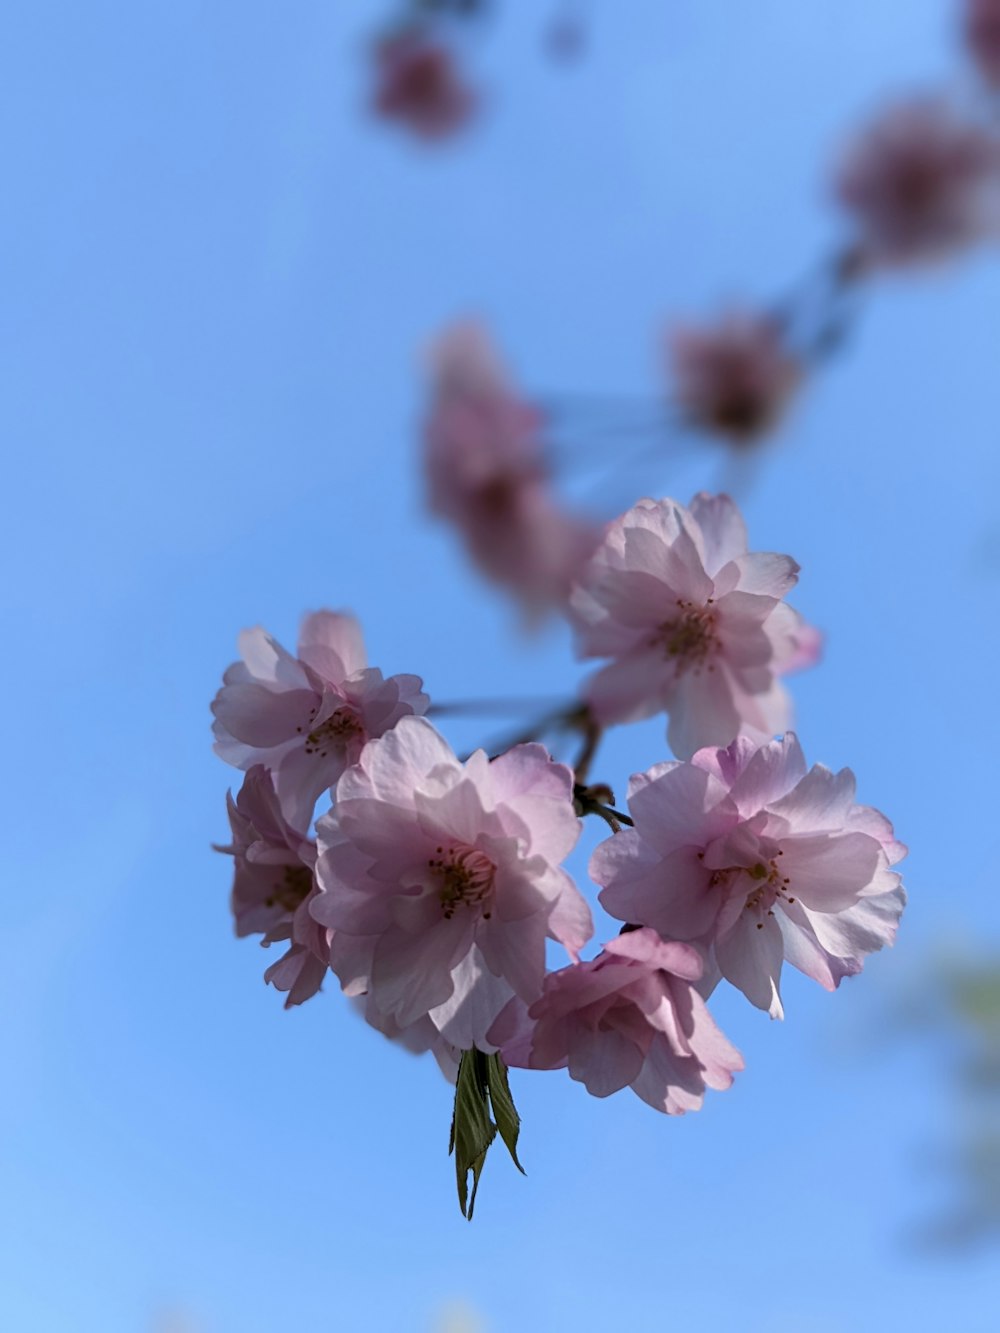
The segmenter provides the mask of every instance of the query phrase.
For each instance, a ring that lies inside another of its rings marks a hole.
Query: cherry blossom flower
[[[265,980],[287,994],[286,1008],[301,1003],[319,990],[330,960],[326,934],[311,917],[308,904],[317,892],[314,881],[316,845],[293,830],[282,816],[271,774],[260,764],[249,769],[235,801],[227,796],[233,843],[216,849],[234,856],[234,876],[231,903],[237,937],[262,934],[262,946],[290,939],[290,949],[265,972]]]
[[[784,730],[790,723],[790,703],[777,675],[810,662],[817,638],[782,599],[797,580],[798,565],[786,555],[748,552],[746,528],[737,507],[728,496],[700,493],[687,508],[670,499],[644,499],[613,523],[574,591],[570,603],[581,658],[608,656],[614,660],[595,674],[584,688],[596,720],[603,725],[634,720],[665,710],[670,714],[668,737],[674,753],[685,758],[704,745],[726,745],[742,732],[762,739]]]
[[[706,1087],[723,1090],[731,1086],[734,1073],[744,1068],[742,1057],[719,1030],[693,984],[701,977],[703,963],[698,950],[687,944],[664,941],[651,929],[629,931],[607,944],[599,958],[567,967],[547,975],[542,996],[526,1010],[522,1000],[514,1000],[502,1013],[489,1034],[508,1064],[537,1069],[565,1069],[593,1095],[603,1098],[628,1086],[653,1108],[674,1115],[701,1108]]]
[[[966,0],[964,20],[964,32],[967,47],[985,82],[994,88],[1000,87],[1000,2],[996,0]]]
[[[260,627],[242,632],[238,641],[243,660],[227,668],[223,685],[212,705],[216,753],[239,769],[261,763],[272,772],[284,817],[296,830],[307,830],[318,795],[334,784],[346,767],[357,759],[366,740],[383,734],[405,715],[423,713],[429,704],[418,677],[406,674],[384,678],[378,669],[367,668],[361,630],[354,618],[346,614],[321,610],[304,618],[296,659]]]
[[[739,444],[750,444],[775,426],[802,378],[804,366],[785,343],[778,323],[766,316],[735,312],[712,326],[676,328],[669,336],[669,352],[672,359],[677,400],[687,418],[698,427]]]
[[[472,559],[485,576],[517,595],[532,618],[551,606],[564,606],[572,582],[601,537],[599,525],[561,509],[552,495],[540,435],[541,415],[516,395],[484,329],[472,323],[461,323],[442,335],[433,351],[434,387],[425,429],[425,459],[429,509],[458,529]]]
[[[513,993],[531,1002],[540,992],[545,971],[545,938],[557,939],[574,957],[593,931],[589,908],[560,864],[577,840],[580,826],[572,805],[572,773],[537,744],[518,746],[491,761],[479,750],[463,764],[426,719],[404,718],[393,731],[366,746],[357,765],[344,773],[337,786],[335,806],[318,824],[320,896],[311,904],[314,917],[334,932],[337,948],[331,962],[347,994],[369,993],[373,1007],[405,1029],[427,1015],[448,1042],[461,1050],[485,1047],[487,1030]]]
[[[462,77],[451,48],[419,29],[405,29],[385,37],[375,48],[376,86],[373,97],[373,109],[380,118],[396,121],[406,126],[419,138],[431,142],[449,138],[467,125],[476,110],[478,99]]]
[[[613,916],[654,929],[667,938],[699,942],[723,975],[757,1006],[781,1018],[780,977],[785,959],[830,991],[862,968],[864,957],[892,943],[906,899],[899,876],[892,868],[907,852],[879,811],[855,803],[855,778],[848,768],[836,774],[818,764],[808,771],[797,739],[790,734],[757,748],[744,738],[723,749],[701,749],[690,763],[668,761],[632,778],[628,800],[635,826],[607,839],[594,852],[589,870],[603,888],[599,900]]]
[[[835,178],[835,193],[857,223],[863,264],[902,265],[933,260],[971,245],[997,230],[997,137],[984,127],[962,119],[946,102],[924,97],[887,108],[848,149]]]

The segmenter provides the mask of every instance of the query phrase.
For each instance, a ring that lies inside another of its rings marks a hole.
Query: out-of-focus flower
[[[304,618],[296,659],[260,627],[245,631],[238,637],[242,660],[227,668],[223,685],[212,705],[216,754],[240,769],[261,763],[272,772],[284,816],[297,831],[308,829],[317,797],[334,783],[347,766],[356,761],[366,741],[389,730],[402,716],[425,713],[428,703],[419,677],[399,674],[384,679],[379,669],[367,668],[360,627],[351,615],[321,610]]]
[[[784,959],[830,990],[861,970],[864,957],[892,943],[906,899],[899,875],[891,869],[907,852],[879,811],[855,803],[855,781],[850,769],[835,774],[819,764],[807,772],[799,741],[790,734],[758,748],[743,738],[725,749],[703,749],[688,763],[667,762],[631,779],[628,801],[635,827],[616,834],[595,849],[590,868],[605,909],[622,920],[652,927],[668,938],[698,942],[712,953],[722,975],[773,1017],[781,1017],[780,976]]]
[[[489,578],[516,594],[532,617],[553,606],[564,606],[572,581],[597,544],[601,528],[587,520],[562,510],[553,498],[539,433],[541,422],[538,412],[516,395],[484,329],[469,323],[457,325],[439,339],[433,351],[434,387],[425,429],[425,462],[430,510],[457,527],[475,564]]]
[[[775,427],[802,377],[805,367],[788,346],[777,323],[768,316],[734,312],[714,325],[679,327],[670,332],[668,344],[673,369],[676,397],[687,419],[699,428],[724,437],[735,444],[750,444]]]
[[[613,657],[584,687],[595,718],[602,724],[632,721],[665,710],[670,714],[668,737],[675,754],[686,757],[706,745],[726,745],[742,732],[762,739],[787,729],[791,706],[777,675],[808,663],[815,635],[782,599],[797,580],[798,565],[786,555],[748,552],[746,528],[731,498],[700,493],[688,509],[672,500],[642,500],[613,524],[573,592],[570,605],[581,657]]]
[[[234,876],[231,903],[237,937],[261,933],[264,947],[278,941],[291,940],[290,949],[265,972],[265,980],[287,994],[286,1007],[301,1003],[319,990],[330,960],[326,934],[310,916],[308,904],[316,892],[314,881],[316,845],[295,831],[283,817],[270,773],[261,764],[249,768],[235,802],[230,794],[227,798],[232,837],[231,844],[216,849],[234,856]]]
[[[477,108],[477,97],[462,76],[451,48],[419,28],[407,28],[381,39],[374,50],[376,86],[372,103],[374,112],[382,118],[399,122],[425,141],[439,141],[452,136],[466,126]]]
[[[593,932],[589,908],[560,864],[578,840],[579,826],[572,803],[572,773],[537,744],[518,746],[492,761],[480,750],[461,764],[443,738],[423,719],[407,718],[381,739],[368,743],[358,764],[339,779],[334,808],[318,823],[320,896],[311,904],[315,919],[335,931],[336,947],[331,964],[348,994],[369,993],[373,1007],[406,1029],[427,1014],[449,1043],[462,1050],[485,1048],[487,1030],[513,993],[533,1002],[541,990],[545,969],[545,938],[558,939],[574,957]]]
[[[731,1086],[734,1072],[744,1068],[742,1057],[718,1029],[693,984],[702,976],[702,958],[694,946],[661,940],[654,930],[642,929],[624,934],[607,944],[599,958],[548,974],[542,994],[525,1012],[523,1002],[513,1000],[492,1028],[489,1039],[499,1045],[507,1064],[539,1069],[565,1068],[595,1096],[605,1097],[628,1086],[653,1108],[673,1115],[700,1108],[706,1087],[722,1090]]]
[[[966,248],[996,231],[998,152],[997,137],[986,128],[964,119],[942,99],[920,98],[886,108],[850,146],[835,176],[835,192],[842,205],[852,214],[857,226],[861,265],[903,265],[936,259]]]
[[[967,47],[984,81],[992,87],[1000,87],[1000,2],[996,0],[965,0],[964,31]]]

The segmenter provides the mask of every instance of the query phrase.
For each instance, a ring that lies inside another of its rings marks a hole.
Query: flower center
[[[726,893],[735,883],[739,892],[739,881],[742,876],[748,876],[752,886],[746,893],[744,910],[758,913],[757,929],[764,929],[764,916],[774,917],[774,905],[792,905],[797,900],[789,894],[790,878],[782,874],[777,858],[785,854],[779,848],[771,858],[758,860],[749,866],[731,866],[713,870],[709,879],[709,885],[714,888],[721,886]],[[704,853],[698,853],[699,859],[704,859]]]
[[[678,675],[691,667],[697,674],[708,661],[708,670],[713,670],[715,666],[707,660],[717,651],[719,645],[716,627],[717,616],[713,604],[715,599],[709,598],[705,606],[700,607],[683,599],[677,600],[678,613],[673,619],[663,622],[658,628],[655,642],[663,646],[666,657],[674,659]]]
[[[265,906],[270,908],[277,906],[290,913],[294,913],[311,891],[313,879],[311,870],[304,865],[282,866],[283,876],[274,886],[272,893],[265,901]]]
[[[427,861],[438,882],[437,894],[445,919],[451,919],[460,905],[472,908],[481,908],[492,894],[496,868],[486,855],[477,849],[468,847],[443,848],[438,846],[435,856]],[[491,913],[487,910],[483,912],[484,919],[489,919]]]
[[[780,901],[792,905],[796,899],[788,895],[789,878],[782,875],[776,859],[784,853],[779,849],[774,856],[765,861],[761,860],[744,870],[756,886],[746,896],[745,910],[756,911],[761,915],[774,916],[773,906]],[[757,929],[762,929],[765,923],[762,918],[757,924]]]
[[[363,723],[355,710],[349,707],[341,707],[322,723],[307,734],[305,740],[305,753],[310,754],[318,754],[322,758],[327,757],[330,748],[346,746],[352,740],[365,737]]]

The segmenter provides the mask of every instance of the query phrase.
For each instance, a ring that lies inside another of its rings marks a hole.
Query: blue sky
[[[834,996],[790,977],[781,1026],[720,991],[714,1012],[748,1059],[735,1088],[682,1121],[659,1117],[627,1093],[600,1103],[559,1073],[517,1079],[527,1179],[491,1159],[472,1226],[459,1217],[446,1149],[450,1092],[433,1067],[397,1052],[354,1019],[333,988],[290,1015],[259,979],[269,956],[230,935],[227,864],[208,850],[225,833],[224,790],[235,777],[210,753],[208,704],[241,627],[262,622],[290,643],[303,609],[351,606],[363,620],[373,663],[422,675],[436,698],[570,692],[579,677],[562,629],[525,641],[511,612],[461,564],[454,541],[422,516],[416,462],[421,350],[444,323],[470,311],[487,319],[530,388],[658,392],[657,342],[665,320],[780,291],[838,240],[823,172],[842,135],[890,92],[941,84],[966,92],[946,0],[673,0],[597,6],[588,58],[566,70],[541,58],[541,6],[509,3],[467,53],[490,104],[480,129],[452,149],[425,154],[363,117],[365,41],[383,6],[149,0],[144,6],[35,0],[4,17],[0,87],[6,185],[0,228],[7,465],[3,525],[8,845],[2,1060],[12,1079],[0,1106],[5,1200],[0,1325],[20,1333],[133,1333],[180,1309],[199,1333],[275,1333],[292,1328],[435,1330],[450,1301],[470,1305],[488,1330],[650,1330],[696,1322],[703,1333],[830,1333],[843,1327],[990,1330],[1000,1289],[990,1255],[928,1260],[905,1240],[943,1191],[926,1150],[952,1130],[951,1094],[938,1052],[876,1039],[888,1003],[943,938],[997,939],[994,668],[1000,646],[1000,463],[996,403],[1000,262],[986,253],[927,277],[880,283],[846,352],[817,381],[742,493],[755,546],[793,553],[804,569],[794,602],[829,635],[825,664],[793,685],[808,757],[856,769],[861,798],[886,810],[909,845],[910,908],[897,946]],[[621,486],[686,497],[727,474],[710,446],[679,461],[665,454]],[[594,774],[614,784],[666,754],[653,724],[610,736]],[[466,720],[447,729],[458,747],[484,736]],[[588,829],[573,866],[581,875],[598,830]]]

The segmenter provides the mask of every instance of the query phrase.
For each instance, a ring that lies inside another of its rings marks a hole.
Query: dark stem
[[[614,833],[620,832],[622,826],[634,827],[634,821],[630,816],[616,809],[613,804],[614,798],[610,788],[603,784],[587,785],[576,783],[574,787],[574,805],[578,816],[582,818],[588,815],[595,815],[605,821]]]
[[[603,729],[595,720],[589,710],[585,708],[580,724],[583,732],[583,744],[581,750],[573,767],[576,785],[584,785],[592,763],[603,735]]]

